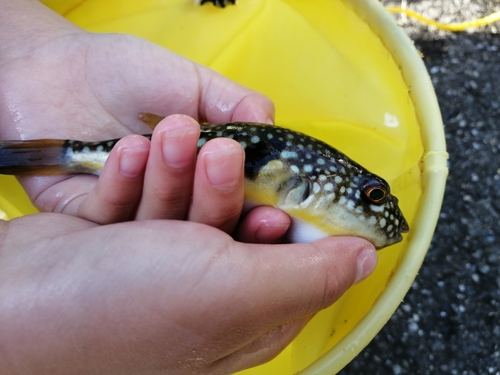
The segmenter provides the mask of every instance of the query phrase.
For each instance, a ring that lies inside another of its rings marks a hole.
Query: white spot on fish
[[[355,206],[355,202],[352,200],[348,200],[347,205],[347,209],[352,211],[353,209],[354,211]]]
[[[251,143],[255,144],[259,142],[260,141],[260,137],[256,136],[252,136],[251,141]]]
[[[267,137],[269,140],[273,139],[273,134],[272,133],[268,133],[267,136]]]
[[[308,173],[312,172],[312,168],[313,169],[311,165],[307,164],[305,166],[304,164],[303,170],[304,168],[304,172]]]
[[[317,164],[322,165],[326,164],[325,163],[325,160],[321,158],[320,157],[317,161]]]
[[[377,220],[375,216],[371,216],[369,219],[369,224],[371,225],[375,225],[377,222]]]
[[[294,159],[298,157],[298,154],[296,153],[298,152],[285,150],[281,152],[281,156],[286,159]]]
[[[200,138],[198,141],[198,142],[197,146],[200,147],[201,147],[208,141],[204,138]]]
[[[331,193],[329,194],[328,194],[326,198],[331,201],[335,200],[336,196],[335,193]]]
[[[331,183],[329,182],[325,184],[323,188],[326,191],[333,191],[334,187],[335,186]]]
[[[379,206],[375,205],[370,205],[370,209],[375,212],[382,212],[384,209],[384,205]]]
[[[290,168],[294,173],[298,173],[300,172],[299,168],[295,165],[291,165],[293,166],[290,166]]]
[[[384,125],[390,128],[395,128],[399,126],[399,121],[397,117],[387,112],[387,113],[384,114]]]
[[[316,182],[314,182],[313,185],[313,193],[316,194],[320,192],[321,190],[321,186]]]
[[[96,148],[97,153],[98,152],[102,152],[104,150],[104,146],[101,144],[100,146],[99,144]]]
[[[321,174],[320,176],[319,174],[319,181],[326,181],[327,177],[325,175]]]
[[[246,149],[247,145],[248,144],[244,141],[241,141],[239,142],[242,147],[242,148]]]
[[[336,184],[341,184],[343,181],[342,177],[338,176],[335,176],[334,180]]]
[[[384,218],[380,219],[379,224],[381,228],[384,228],[386,224],[386,220],[387,219]]]

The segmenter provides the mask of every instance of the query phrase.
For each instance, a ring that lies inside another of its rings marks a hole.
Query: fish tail
[[[0,174],[17,175],[54,175],[68,173],[65,163],[65,140],[45,139],[43,140],[0,141]]]

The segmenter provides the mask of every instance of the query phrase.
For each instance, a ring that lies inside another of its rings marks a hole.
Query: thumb
[[[313,314],[335,302],[352,284],[363,279],[372,272],[377,262],[377,253],[372,244],[363,239],[352,237],[328,238],[308,244],[278,245],[255,245],[241,244],[246,246],[251,259],[244,259],[246,266],[243,270],[251,272],[240,272],[241,278],[237,288],[240,292],[231,294],[240,298],[231,300],[231,312],[236,318],[235,324],[230,324],[232,336],[237,332],[244,332],[244,344],[225,358],[219,364],[232,372],[257,365],[273,358],[297,335]]]
[[[267,246],[246,244],[252,257],[254,270],[252,278],[245,288],[247,292],[254,295],[247,295],[254,305],[252,310],[257,314],[256,319],[268,318],[271,325],[276,325],[314,313],[329,306],[339,298],[351,285],[366,278],[375,268],[377,261],[377,253],[372,244],[363,239],[352,237],[330,237],[308,244],[276,245]]]
[[[247,121],[273,123],[275,111],[274,105],[270,99],[264,95],[236,83],[213,70],[182,57],[157,45],[135,37],[128,37],[117,41],[121,53],[128,54],[120,59],[126,62],[126,73],[120,72],[119,78],[123,79],[124,74],[131,77],[132,82],[127,82],[128,88],[129,101],[131,108],[139,108],[143,111],[163,115],[179,113],[188,115],[198,120],[214,123],[237,121]],[[134,74],[129,73],[131,61],[136,64]]]

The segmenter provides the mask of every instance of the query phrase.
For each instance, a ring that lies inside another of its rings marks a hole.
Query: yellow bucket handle
[[[496,22],[500,21],[500,11],[495,12],[485,17],[474,20],[458,23],[446,24],[442,23],[429,19],[418,13],[414,11],[397,6],[385,7],[391,13],[401,13],[406,15],[417,20],[422,23],[437,28],[437,29],[455,32],[463,31],[470,28],[475,27],[480,27],[489,25]]]

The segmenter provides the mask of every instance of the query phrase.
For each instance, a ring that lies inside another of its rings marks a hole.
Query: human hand
[[[265,362],[275,356],[292,340],[313,314],[336,301],[352,283],[365,277],[374,267],[376,252],[370,243],[358,238],[329,238],[309,244],[275,245],[256,245],[239,243],[215,228],[195,223],[176,221],[138,221],[101,226],[78,218],[57,214],[36,214],[0,224],[0,375],[119,374],[219,375],[228,374]]]
[[[67,207],[74,205],[78,216],[102,224],[131,220],[164,219],[189,220],[209,225],[233,234],[236,239],[248,242],[272,243],[280,241],[290,225],[290,218],[284,212],[268,207],[259,207],[251,211],[240,221],[244,197],[243,174],[244,151],[238,143],[229,139],[218,139],[208,142],[201,149],[196,160],[197,142],[200,130],[197,122],[187,116],[176,115],[165,118],[155,129],[151,142],[140,136],[129,136],[121,140],[113,150],[95,187],[89,186],[90,193],[76,198]],[[127,165],[128,173],[124,173],[122,166],[124,157],[130,159],[134,171]],[[239,222],[237,230],[233,233],[234,229]]]
[[[1,35],[10,42],[0,45],[0,136],[4,139],[63,138],[86,140],[100,140],[121,137],[131,133],[147,133],[151,130],[139,121],[138,113],[150,112],[162,115],[181,113],[198,120],[211,122],[242,121],[272,122],[274,111],[272,103],[264,96],[235,84],[216,73],[144,40],[127,35],[93,34],[83,31],[35,1],[22,0],[4,6]],[[206,221],[201,219],[214,211],[204,205],[202,210],[192,210],[186,202],[189,197],[189,190],[180,191],[195,182],[193,207],[199,207],[210,200],[198,199],[208,185],[193,177],[195,166],[192,157],[192,146],[195,136],[194,123],[183,119],[186,129],[177,129],[185,135],[182,144],[188,145],[181,163],[186,165],[170,169],[158,159],[161,142],[148,143],[145,139],[135,136],[122,141],[104,171],[100,187],[96,186],[97,178],[90,176],[22,177],[21,182],[36,206],[44,211],[65,213],[104,223],[133,219],[162,218],[190,219],[207,223],[228,231],[233,228],[241,206],[241,190],[238,184],[234,189],[231,200],[225,200],[226,206],[237,201],[230,210]],[[234,157],[240,153],[229,140],[218,142],[218,150],[229,149]],[[8,14],[17,4],[22,7],[22,19],[16,21],[16,17]],[[174,177],[172,181],[161,180],[158,171]],[[107,201],[103,195],[111,190],[113,193]],[[168,135],[167,127],[156,131]],[[221,174],[222,179],[240,180]],[[174,150],[175,143],[170,142],[169,147]]]

